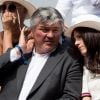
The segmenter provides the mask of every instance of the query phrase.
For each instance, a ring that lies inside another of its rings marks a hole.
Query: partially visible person
[[[75,50],[78,55],[84,58],[84,66],[83,79],[82,96],[82,100],[100,100],[100,84],[99,86],[100,80],[100,22],[96,21],[92,21],[93,20],[89,21],[84,21],[77,24],[76,24],[69,29],[69,33],[71,33],[71,39],[75,48],[76,48]]]
[[[31,28],[31,33],[28,35],[32,34],[33,38],[29,39],[26,37],[28,33],[24,30],[26,30],[25,26],[22,30],[20,38],[18,45],[13,48],[4,54],[0,57],[0,70],[1,68],[0,76],[0,80],[2,80],[4,85],[0,94],[0,100],[80,100],[82,80],[82,67],[78,60],[73,58],[70,53],[69,55],[68,49],[64,46],[60,44],[60,38],[61,38],[64,27],[64,21],[60,13],[55,9],[51,7],[41,7],[43,8],[38,8],[33,14],[31,20],[31,25],[30,30]],[[22,60],[28,62],[23,64]],[[23,58],[23,57],[27,59],[23,59]]]
[[[77,20],[79,23],[82,19],[86,18],[85,19],[89,20],[90,16],[91,17],[95,19],[99,19],[100,21],[100,0],[58,0],[56,7],[57,10],[61,13],[65,20],[66,18],[67,20],[67,16],[70,12],[72,15],[71,14],[72,19],[71,17],[71,23],[69,23],[69,25],[73,25],[77,23]]]
[[[6,52],[8,48],[14,47],[18,42],[21,30],[24,25],[25,27],[24,21],[26,20],[24,19],[29,19],[32,15],[33,13],[36,9],[32,4],[25,0],[0,0],[0,10],[2,23],[3,27],[3,31],[1,32],[0,33],[0,55],[1,55]]]

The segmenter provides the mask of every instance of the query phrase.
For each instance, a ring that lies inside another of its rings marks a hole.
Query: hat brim
[[[4,2],[8,1],[15,2],[21,5],[27,9],[27,14],[26,19],[29,19],[32,15],[33,13],[36,9],[36,7],[27,1],[25,0],[1,0],[0,3],[1,6]]]
[[[98,31],[100,31],[100,22],[94,21],[85,21],[81,22],[72,26],[67,29],[67,35],[68,33],[70,37],[72,33],[75,28],[80,27],[85,27],[94,29]]]

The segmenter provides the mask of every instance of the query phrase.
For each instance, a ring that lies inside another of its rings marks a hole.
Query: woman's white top
[[[98,17],[99,16],[100,18],[100,0],[58,0],[58,2],[56,6],[56,9],[61,13],[64,18],[68,16],[67,15],[71,10],[72,12],[72,23],[70,24],[74,25],[72,24],[76,24],[77,21],[80,21],[84,19],[84,20],[88,19],[87,20],[91,18],[93,19],[97,18],[95,19],[100,20]]]
[[[100,74],[96,74],[96,75],[92,73],[85,67],[84,66],[83,79],[83,83],[82,94],[89,93],[90,93],[92,99],[90,100],[100,100]]]

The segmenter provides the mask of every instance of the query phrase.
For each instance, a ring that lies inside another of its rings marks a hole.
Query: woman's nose
[[[80,42],[79,40],[75,40],[75,44],[74,42],[75,46],[78,46]]]

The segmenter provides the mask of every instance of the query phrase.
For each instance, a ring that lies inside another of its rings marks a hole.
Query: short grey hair
[[[33,14],[30,21],[31,27],[34,27],[40,23],[46,23],[51,22],[52,24],[55,23],[59,22],[61,25],[62,30],[63,32],[64,24],[64,20],[62,16],[59,12],[59,11],[52,7],[41,7],[37,9]]]

